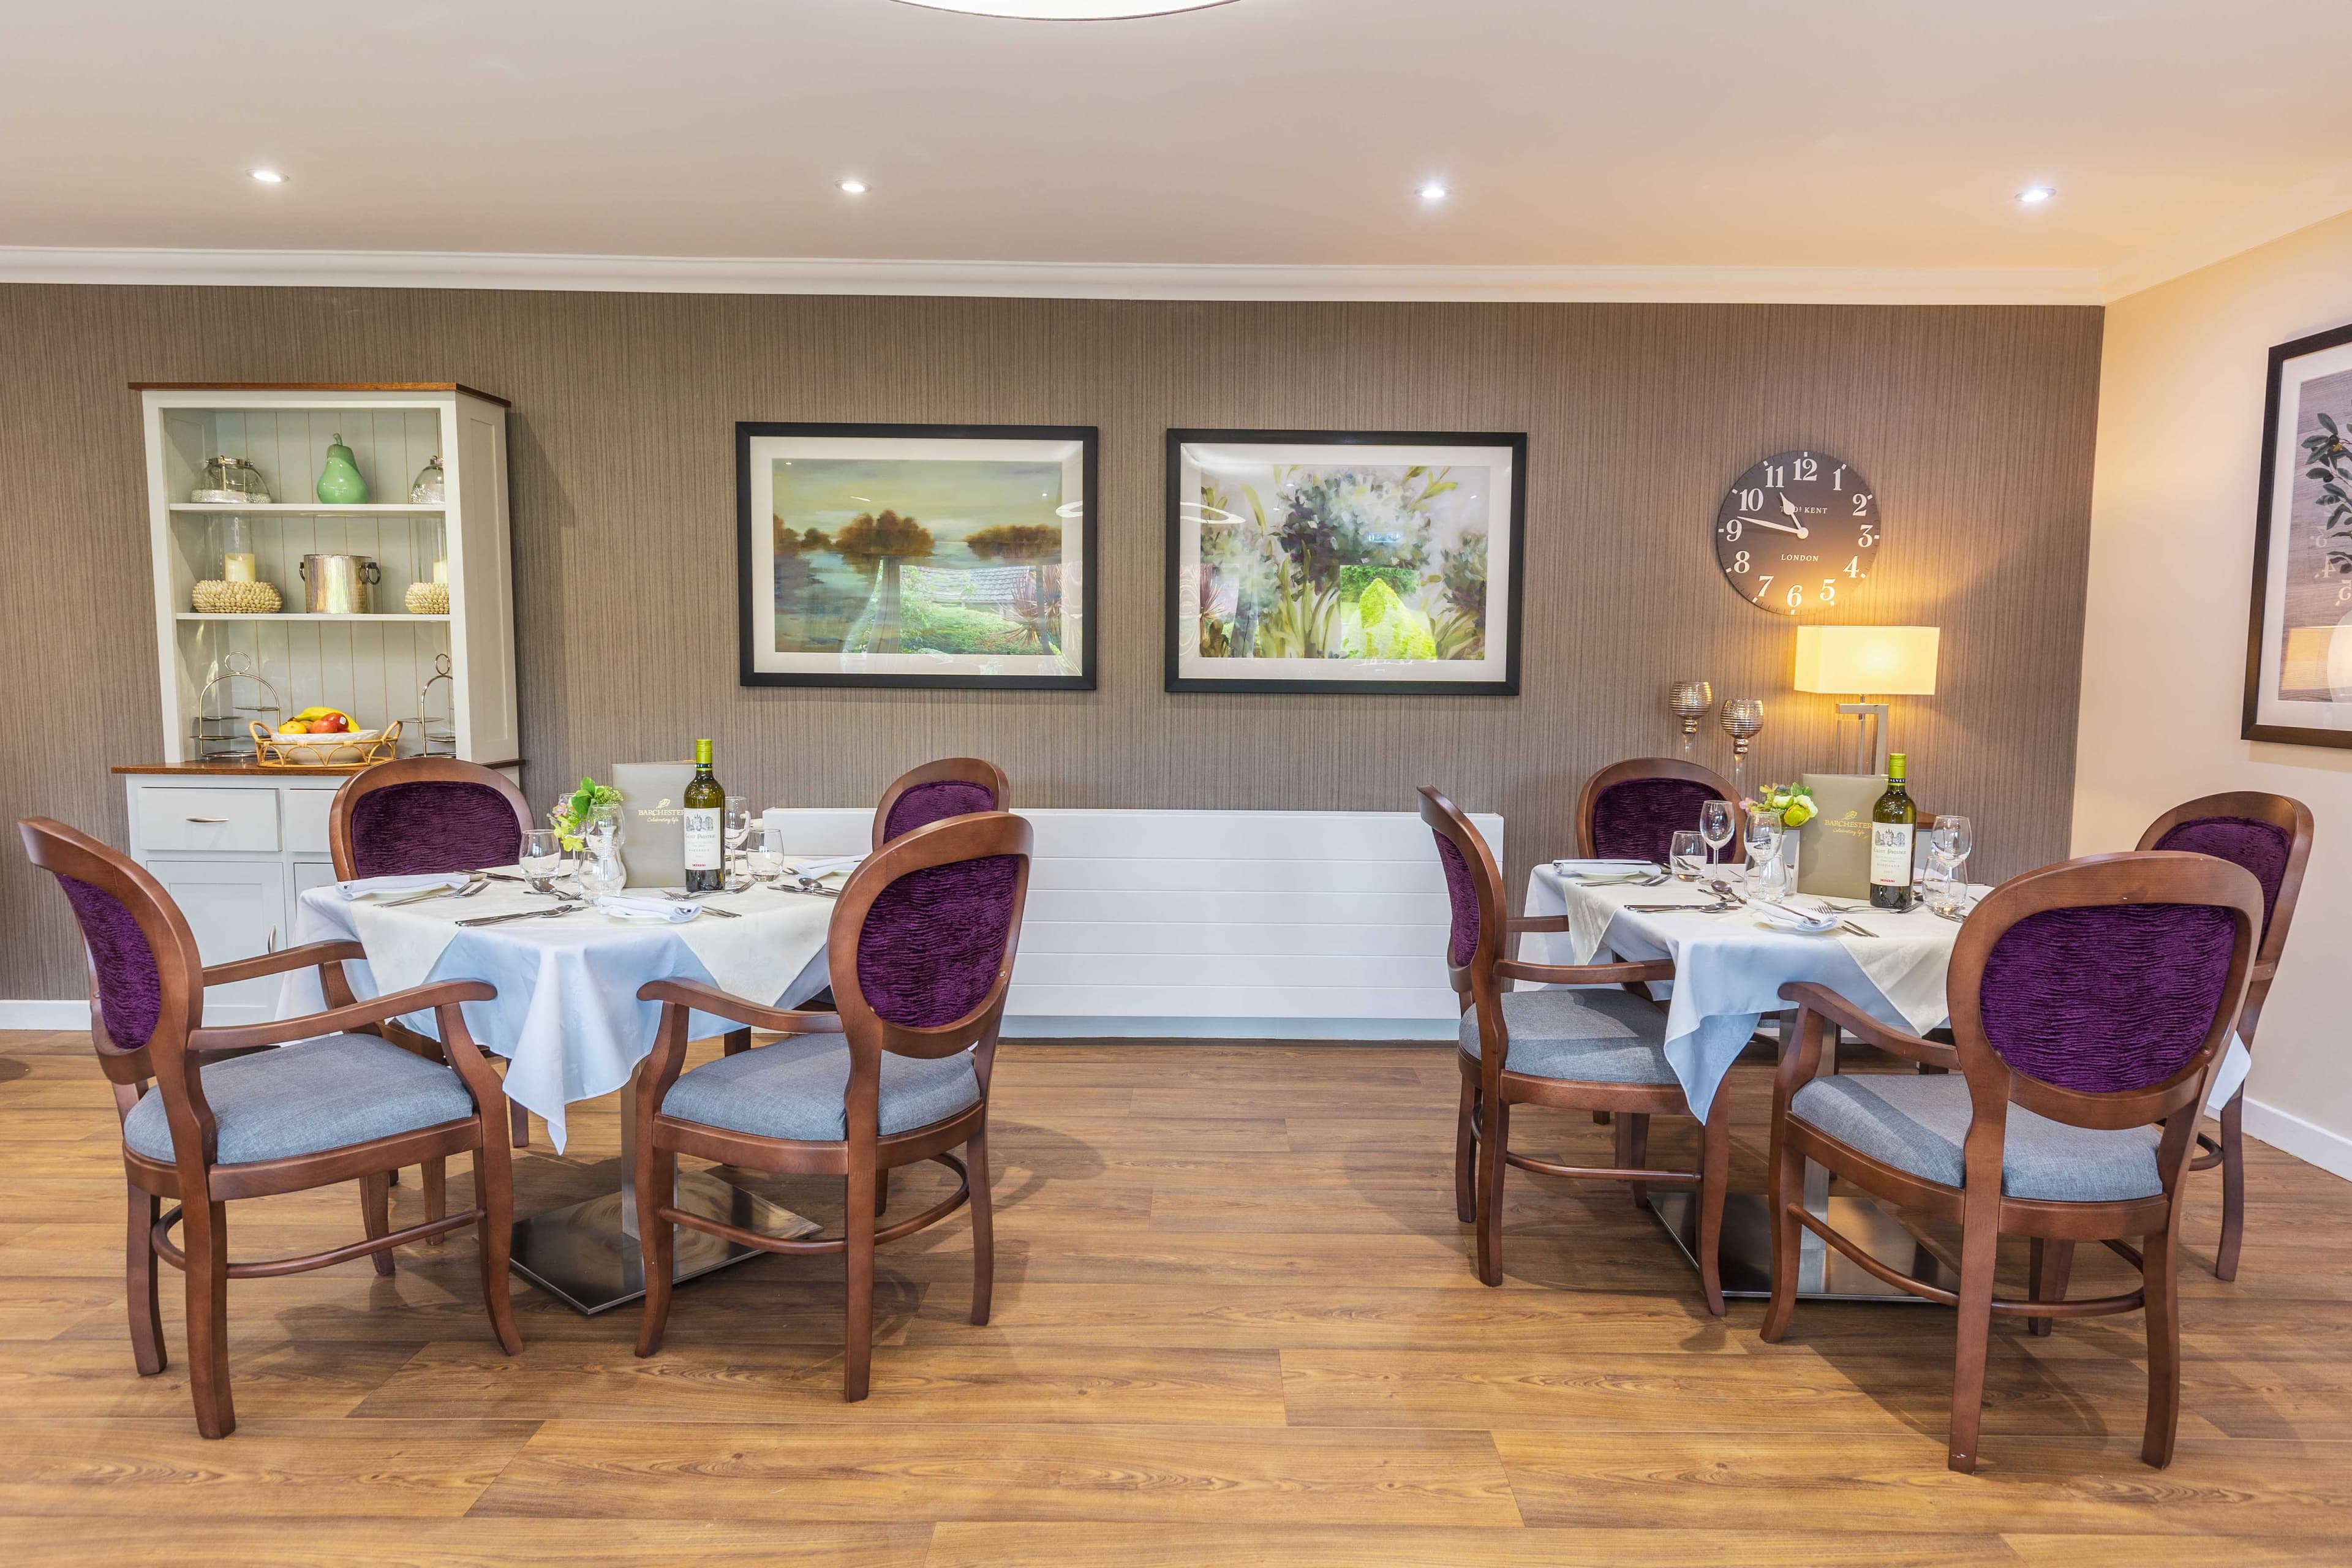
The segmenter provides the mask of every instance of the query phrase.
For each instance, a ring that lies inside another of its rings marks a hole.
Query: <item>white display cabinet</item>
[[[449,678],[432,686],[433,749],[509,772],[520,766],[505,401],[457,385],[137,384],[142,401],[162,698],[160,761],[123,763],[132,856],[165,883],[192,921],[205,963],[224,963],[289,944],[299,892],[331,879],[326,813],[352,769],[264,769],[249,758],[205,756],[197,722],[204,691],[236,653],[275,691],[283,718],[314,704],[338,708],[373,730],[401,721],[401,755],[424,750],[419,698],[446,656]],[[193,608],[192,589],[218,572],[215,522],[229,515],[245,520],[255,579],[274,584],[283,602],[278,613],[213,614]],[[301,557],[316,552],[369,556],[381,573],[366,614],[306,614]],[[210,458],[242,458],[258,469],[269,503],[211,505],[190,499]],[[206,1015],[215,1025],[258,1021],[272,1016],[278,982],[273,978],[215,990]],[[369,485],[365,504],[327,504],[315,499],[319,478],[338,434]],[[410,584],[434,582],[438,560],[448,589],[446,613],[411,614],[404,602]],[[411,483],[436,455],[446,475],[442,505],[410,504]],[[257,689],[239,681],[235,706],[255,708]],[[239,716],[236,751],[252,751]]]

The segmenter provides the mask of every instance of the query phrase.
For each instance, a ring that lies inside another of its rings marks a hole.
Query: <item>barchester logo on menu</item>
[[[670,798],[663,797],[652,807],[641,808],[638,814],[642,820],[650,823],[662,823],[679,820],[681,812],[674,806]]]

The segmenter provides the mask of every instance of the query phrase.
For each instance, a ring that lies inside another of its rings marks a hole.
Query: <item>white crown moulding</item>
[[[0,247],[0,282],[118,285],[495,289],[548,290],[1000,297],[1136,300],[1928,304],[2097,304],[2103,301],[2099,275],[2091,268],[1531,266],[1307,266],[635,257],[531,254]]]

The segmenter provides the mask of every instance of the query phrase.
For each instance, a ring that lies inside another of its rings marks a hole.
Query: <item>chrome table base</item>
[[[643,1263],[632,1215],[624,1215],[633,1195],[625,1188],[517,1222],[513,1227],[512,1271],[585,1315],[594,1315],[641,1299],[645,1292]],[[680,1172],[676,1206],[741,1228],[790,1238],[814,1234],[819,1227],[806,1218],[707,1173]],[[676,1226],[675,1280],[681,1282],[764,1254],[761,1250]]]
[[[1958,1279],[1891,1210],[1867,1197],[1829,1196],[1813,1206],[1832,1227],[1857,1242],[1880,1261],[1943,1289],[1957,1290]],[[1771,1293],[1773,1262],[1768,1197],[1762,1194],[1733,1193],[1726,1196],[1719,1258],[1723,1292],[1727,1298],[1766,1298]],[[1809,1231],[1802,1231],[1799,1261],[1798,1299],[1929,1304],[1924,1300],[1884,1283],[1825,1245]],[[1691,1194],[1652,1192],[1651,1203],[1657,1218],[1696,1268],[1695,1207]]]

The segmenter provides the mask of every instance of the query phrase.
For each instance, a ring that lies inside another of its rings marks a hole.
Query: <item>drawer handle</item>
[[[184,819],[191,824],[212,825],[225,824],[228,819],[217,816],[192,816]]]

